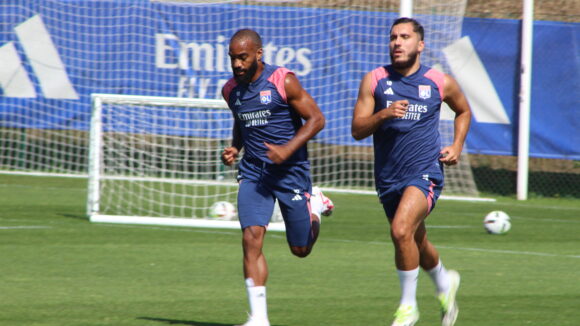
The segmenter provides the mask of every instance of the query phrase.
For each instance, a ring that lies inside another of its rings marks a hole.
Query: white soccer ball
[[[237,215],[237,211],[235,207],[232,203],[225,201],[218,201],[213,204],[209,209],[209,217],[219,219],[230,220],[234,220]]]
[[[493,234],[504,234],[508,232],[511,228],[511,224],[509,215],[502,211],[493,211],[486,215],[484,222],[484,227],[488,233]]]

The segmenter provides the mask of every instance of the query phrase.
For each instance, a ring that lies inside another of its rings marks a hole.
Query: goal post
[[[219,228],[240,228],[239,221],[209,217],[209,209],[213,203],[220,201],[235,202],[238,186],[235,180],[235,168],[224,168],[220,158],[221,150],[231,142],[232,117],[224,100],[104,94],[91,94],[92,110],[90,136],[87,214],[92,222]],[[284,231],[284,224],[275,220],[267,229],[275,231]]]

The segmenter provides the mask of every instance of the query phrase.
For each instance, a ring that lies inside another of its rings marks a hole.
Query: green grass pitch
[[[29,326],[159,326],[168,325],[227,326],[245,322],[248,307],[242,273],[241,239],[239,230],[223,230],[99,224],[89,223],[85,217],[86,184],[84,180],[0,175],[0,326]],[[499,198],[495,203],[441,201],[428,219],[429,237],[439,250],[446,267],[461,271],[462,283],[458,297],[460,308],[457,326],[544,325],[580,326],[580,200],[562,199],[537,199],[521,202],[508,198]],[[283,233],[268,232],[265,248],[271,274],[267,287],[270,321],[276,326],[388,325],[398,302],[399,292],[386,220],[376,197],[367,195],[328,194],[336,204],[335,215],[324,220],[318,242],[310,257],[300,260],[289,253]],[[430,279],[422,271],[417,295],[422,318],[417,325],[439,325],[439,313]],[[486,235],[482,226],[483,216],[491,210],[505,210],[512,218],[512,230],[506,236]]]

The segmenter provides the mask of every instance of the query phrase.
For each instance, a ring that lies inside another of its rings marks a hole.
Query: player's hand
[[[386,119],[401,118],[405,116],[409,104],[408,100],[400,100],[393,102],[390,106],[385,109],[387,115]]]
[[[293,153],[286,147],[288,146],[271,144],[264,142],[264,144],[268,150],[266,154],[269,159],[276,164],[280,164],[287,160],[291,155]]]
[[[223,153],[222,151],[221,158],[224,165],[230,166],[234,163],[239,154],[239,150],[235,147],[231,146],[233,147],[228,147],[224,148]]]
[[[441,156],[439,160],[446,165],[451,166],[449,165],[454,165],[458,163],[462,148],[458,148],[454,146],[448,146],[443,148],[440,152]]]

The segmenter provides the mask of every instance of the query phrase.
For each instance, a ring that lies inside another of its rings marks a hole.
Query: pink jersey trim
[[[379,79],[380,80],[388,77],[388,73],[384,67],[379,67],[371,71],[371,94],[375,95],[374,94],[375,90],[378,84]]]
[[[429,187],[429,192],[427,196],[428,204],[428,213],[430,213],[431,212],[433,208],[434,196],[434,191],[433,189],[435,185],[432,181]]]
[[[307,206],[310,218],[310,222],[312,223],[312,209],[310,201],[311,195],[311,194],[305,191],[304,194],[307,200]]]
[[[441,99],[442,101],[444,98],[444,80],[445,74],[437,70],[431,68],[431,69],[426,72],[424,76],[429,79],[431,80],[437,85]]]
[[[222,91],[222,95],[224,99],[228,104],[229,102],[229,97],[232,90],[234,88],[237,86],[237,83],[234,78],[232,78],[223,86]]]
[[[283,101],[287,103],[287,97],[285,89],[285,78],[287,74],[295,74],[286,68],[280,67],[274,71],[268,79],[268,81],[275,85],[276,88],[281,97],[282,97]]]

